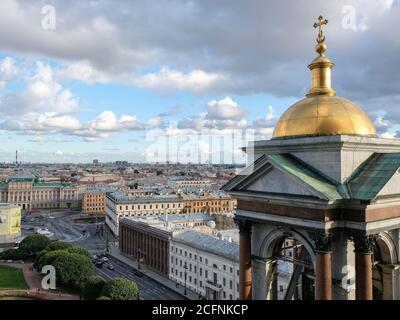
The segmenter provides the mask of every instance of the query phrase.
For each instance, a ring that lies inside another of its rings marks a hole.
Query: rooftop
[[[206,251],[221,256],[225,257],[232,260],[239,261],[239,245],[218,239],[218,238],[191,230],[186,230],[181,232],[174,235],[173,240],[189,245],[200,250]]]

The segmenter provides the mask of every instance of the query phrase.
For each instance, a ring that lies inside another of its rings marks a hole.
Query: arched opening
[[[376,242],[373,252],[373,265],[372,270],[373,292],[373,300],[393,300],[393,290],[394,286],[393,279],[393,271],[392,264],[397,261],[396,253],[393,241],[391,237],[386,233],[381,233]]]
[[[304,238],[293,232],[275,232],[274,234],[267,236],[264,241],[265,255],[269,262],[269,267],[266,271],[267,273],[266,298],[272,300],[315,300],[315,271],[314,267],[315,255],[309,242]]]

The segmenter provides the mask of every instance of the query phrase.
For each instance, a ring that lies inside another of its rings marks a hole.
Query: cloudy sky
[[[190,137],[211,136],[196,143],[201,156],[210,157],[217,144],[211,138],[241,130],[247,138],[267,139],[271,137],[274,124],[287,107],[305,95],[310,83],[308,64],[315,56],[314,48],[316,31],[312,26],[320,14],[329,19],[326,33],[328,48],[327,54],[335,63],[333,86],[339,95],[353,100],[367,111],[383,137],[400,136],[400,0],[348,0],[344,1],[290,0],[271,1],[259,0],[210,0],[188,1],[181,0],[135,1],[114,0],[64,1],[0,0],[0,161],[11,161],[17,148],[22,161],[83,162],[96,158],[102,161],[116,160],[145,161],[150,145],[158,149],[168,141],[193,145]]]

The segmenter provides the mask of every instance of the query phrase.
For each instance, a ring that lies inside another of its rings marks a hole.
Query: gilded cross
[[[315,28],[319,27],[319,31],[317,41],[319,43],[321,43],[325,41],[325,38],[323,29],[323,25],[327,25],[328,21],[329,20],[325,19],[321,16],[318,17],[318,22],[314,23],[314,28]]]

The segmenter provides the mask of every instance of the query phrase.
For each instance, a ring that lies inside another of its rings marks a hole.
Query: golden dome
[[[322,26],[328,22],[319,16],[319,23],[313,26],[321,28],[317,40],[316,50],[319,56],[308,66],[312,74],[312,83],[311,88],[304,99],[296,103],[287,110],[281,117],[275,127],[272,139],[292,137],[324,135],[345,135],[376,136],[376,130],[372,122],[364,110],[354,103],[341,97],[336,96],[336,92],[331,88],[331,74],[334,64],[323,54],[326,50],[325,37],[323,33]]]
[[[351,135],[376,136],[376,131],[374,126],[368,116],[362,108],[350,101],[341,97],[325,95],[319,95],[312,97],[308,97],[296,103],[292,106],[283,114],[275,127],[273,138],[279,138],[318,135]]]

